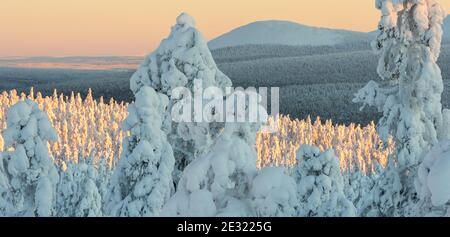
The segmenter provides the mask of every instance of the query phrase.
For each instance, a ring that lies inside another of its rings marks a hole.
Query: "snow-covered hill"
[[[208,45],[211,49],[215,49],[227,47],[247,45],[262,45],[267,44],[299,46],[330,46],[344,43],[348,43],[372,40],[376,35],[376,30],[369,33],[313,27],[287,21],[270,20],[268,21],[259,21],[237,28],[210,41]],[[444,41],[450,41],[450,17],[447,17],[444,24]]]
[[[334,45],[346,42],[359,41],[370,39],[367,33],[342,30],[327,29],[307,26],[292,22],[286,21],[281,21],[271,20],[269,21],[259,21],[240,27],[209,42],[209,47],[212,49],[216,49],[225,47],[256,44],[273,44],[299,46],[313,46]]]

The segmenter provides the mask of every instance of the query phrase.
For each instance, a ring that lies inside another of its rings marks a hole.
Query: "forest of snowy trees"
[[[437,64],[440,52],[443,31],[442,25],[447,12],[434,0],[376,0],[376,6],[382,13],[378,35],[371,45],[379,58],[377,71],[381,81],[371,81],[356,94],[353,102],[375,107],[383,115],[376,127],[334,126],[330,123],[281,120],[283,129],[274,135],[260,134],[261,122],[172,122],[173,110],[182,99],[172,93],[175,88],[183,87],[193,94],[198,90],[194,80],[200,80],[204,89],[212,86],[222,89],[232,86],[231,80],[218,68],[205,39],[197,29],[193,18],[185,13],[178,16],[170,34],[155,51],[148,55],[130,79],[130,88],[135,101],[126,106],[128,112],[112,100],[108,107],[102,102],[88,100],[90,106],[83,106],[81,99],[66,103],[64,98],[54,100],[22,96],[6,111],[5,124],[1,142],[4,146],[0,155],[0,216],[39,217],[55,216],[60,217],[189,217],[194,216],[219,217],[345,217],[450,216],[450,122],[450,110],[444,109],[441,103],[441,96],[444,89],[440,68]],[[87,116],[78,129],[81,134],[68,134],[67,130],[78,126],[71,117],[61,124],[52,123],[57,116],[47,111],[72,116],[71,111]],[[87,124],[93,124],[110,137],[97,143],[93,142]],[[82,143],[79,147],[57,147],[60,139]],[[114,147],[114,153],[99,153],[102,145]],[[215,107],[206,114],[214,117],[217,111]],[[120,134],[111,127],[118,127],[117,121],[121,121]],[[102,124],[106,117],[112,117],[109,124]],[[251,111],[246,107],[243,115],[247,116]],[[57,101],[61,105],[53,107],[52,101]],[[111,144],[120,142],[121,149]],[[266,156],[270,160],[261,160],[259,156]],[[65,154],[73,158],[64,159]]]

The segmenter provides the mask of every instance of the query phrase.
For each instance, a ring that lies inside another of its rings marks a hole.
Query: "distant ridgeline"
[[[212,52],[218,66],[233,82],[233,86],[252,87],[280,87],[281,103],[281,114],[288,114],[293,118],[304,119],[308,116],[315,117],[319,116],[325,119],[331,119],[335,122],[347,124],[353,123],[368,124],[372,121],[377,121],[380,115],[374,110],[368,110],[363,113],[359,112],[359,106],[351,102],[353,95],[369,80],[380,81],[376,72],[377,58],[370,50],[369,41],[329,46],[297,46],[275,45],[254,45],[230,47],[217,49]],[[119,101],[130,102],[133,97],[129,88],[129,79],[135,70],[86,70],[44,69],[0,68],[0,91],[15,89],[20,92],[26,92],[33,86],[45,95],[53,95],[54,88],[63,93],[68,94],[72,91],[80,92],[82,96],[86,96],[88,89],[92,88],[97,99],[102,96],[107,100],[113,97]],[[444,107],[450,107],[450,44],[442,46],[442,52],[438,62],[444,79],[445,89],[442,99]]]
[[[335,122],[349,124],[353,122],[361,124],[367,124],[371,121],[377,121],[380,116],[373,108],[360,113],[358,105],[351,102],[354,94],[370,80],[376,81],[380,80],[376,70],[378,58],[370,49],[369,42],[361,42],[359,43],[345,44],[333,46],[313,46],[253,45],[223,48],[212,51],[220,69],[232,79],[233,85],[246,87],[253,86],[275,86],[280,87],[281,103],[281,113],[288,114],[292,117],[304,119],[308,116],[314,117],[319,116],[323,118],[331,119]],[[445,88],[442,99],[444,107],[450,107],[450,44],[444,45],[438,63],[441,69],[444,80]]]

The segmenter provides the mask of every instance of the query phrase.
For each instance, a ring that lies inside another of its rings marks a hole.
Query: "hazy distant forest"
[[[361,42],[348,45],[343,44],[334,46],[300,46],[264,45],[255,45],[232,47],[213,50],[212,54],[218,66],[232,81],[234,86],[251,87],[280,87],[281,100],[280,105],[282,114],[289,114],[293,117],[302,119],[310,115],[314,117],[319,116],[340,123],[353,123],[365,124],[378,119],[379,115],[374,109],[366,109],[362,114],[359,110],[359,105],[351,102],[354,93],[370,80],[379,81],[380,79],[376,72],[377,56],[372,53],[369,42]],[[0,68],[0,91],[14,89],[21,91],[27,91],[33,86],[45,95],[51,95],[55,87],[60,92],[68,94],[72,91],[80,92],[84,97],[87,93],[88,88],[92,88],[95,98],[102,96],[108,101],[112,96],[116,100],[129,102],[134,98],[129,88],[129,79],[135,70],[85,70]],[[441,68],[445,86],[442,102],[445,108],[450,106],[450,46],[448,42],[443,44],[442,51],[438,63]]]

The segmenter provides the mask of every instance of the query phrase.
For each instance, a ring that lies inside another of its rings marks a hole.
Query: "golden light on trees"
[[[127,103],[119,103],[113,99],[105,103],[102,98],[95,101],[90,90],[85,98],[73,93],[68,97],[55,91],[52,96],[43,97],[41,93],[35,93],[32,89],[28,95],[12,90],[12,91],[0,93],[0,129],[2,133],[6,126],[6,113],[9,107],[21,100],[26,98],[36,101],[41,109],[47,113],[58,134],[58,141],[49,144],[49,150],[57,164],[61,165],[67,161],[76,161],[92,155],[96,159],[106,159],[108,166],[113,167],[122,150],[122,140],[127,134],[120,129],[120,124],[127,116]],[[392,139],[388,144],[383,144],[376,131],[376,126],[372,123],[365,127],[353,124],[347,125],[335,125],[329,120],[322,122],[319,117],[313,122],[309,117],[305,120],[292,119],[288,116],[281,116],[277,121],[278,133],[258,133],[256,140],[256,147],[258,156],[257,167],[274,166],[286,166],[291,167],[296,165],[296,153],[301,144],[315,145],[324,150],[333,148],[340,160],[342,171],[360,170],[366,173],[370,173],[374,171],[377,165],[386,166],[389,155],[394,152],[394,143]],[[3,139],[0,135],[0,152],[3,148]],[[273,118],[269,123],[274,123]]]

